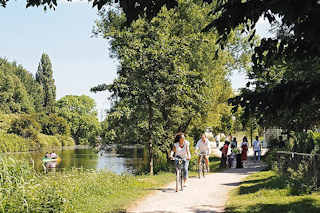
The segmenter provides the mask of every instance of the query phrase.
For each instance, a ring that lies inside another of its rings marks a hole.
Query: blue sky
[[[91,37],[91,32],[95,21],[98,17],[96,8],[92,8],[91,5],[83,1],[74,3],[60,3],[55,11],[45,11],[41,8],[25,8],[26,1],[15,1],[11,0],[5,8],[0,7],[0,18],[1,22],[0,39],[0,57],[5,57],[10,61],[15,61],[20,64],[32,73],[36,73],[41,54],[44,52],[48,54],[53,65],[54,77],[57,89],[57,99],[67,95],[80,95],[85,94],[95,99],[99,113],[100,115],[102,110],[109,106],[106,93],[95,94],[90,92],[90,88],[102,83],[111,83],[116,76],[116,70],[117,62],[113,59],[109,58],[108,45],[105,40]],[[244,86],[246,81],[244,75],[236,72],[231,78],[234,89]],[[266,22],[260,21],[257,27],[258,33],[264,35],[266,31]]]

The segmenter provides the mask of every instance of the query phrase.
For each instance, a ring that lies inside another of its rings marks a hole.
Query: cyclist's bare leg
[[[187,161],[185,162],[184,173],[184,184],[185,186],[188,179],[188,169],[189,161]]]
[[[207,169],[208,173],[209,171],[209,163],[208,156],[205,156],[205,161]]]

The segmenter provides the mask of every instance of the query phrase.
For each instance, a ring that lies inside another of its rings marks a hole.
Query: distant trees
[[[42,95],[42,89],[40,85],[36,82],[31,73],[27,72],[21,65],[17,66],[16,63],[12,63],[8,62],[4,59],[0,58],[0,113],[29,113],[37,111],[38,107],[40,103],[39,97],[43,96]]]
[[[95,103],[93,99],[85,95],[79,96],[68,95],[58,100],[56,104],[57,114],[65,119],[70,127],[71,136],[74,138],[77,144],[90,144],[94,145],[97,141],[97,137],[100,135],[100,131],[101,127],[97,117],[97,112],[95,108]]]
[[[97,113],[95,107],[95,103],[93,99],[87,96],[67,96],[56,102],[56,88],[54,83],[52,67],[48,54],[43,54],[40,61],[37,72],[35,77],[21,66],[13,62],[11,63],[4,59],[0,58],[0,114],[8,114],[8,118],[14,118],[11,122],[6,120],[6,128],[0,128],[0,131],[16,134],[27,138],[31,137],[34,140],[39,140],[40,134],[56,136],[62,140],[67,139],[70,141],[70,135],[75,139],[77,143],[84,144],[95,144],[101,128],[97,118]]]
[[[36,81],[42,86],[44,94],[43,99],[43,107],[45,111],[49,112],[53,112],[55,111],[54,106],[55,108],[56,94],[56,89],[55,82],[53,78],[53,74],[52,65],[49,57],[47,54],[43,53],[36,73]]]

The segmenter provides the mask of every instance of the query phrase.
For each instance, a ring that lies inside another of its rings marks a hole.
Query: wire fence
[[[312,191],[318,190],[320,186],[320,154],[312,154],[292,152],[280,151],[276,151],[276,164],[277,168],[281,175],[288,177],[291,181],[291,183],[296,184],[301,186],[304,185]]]

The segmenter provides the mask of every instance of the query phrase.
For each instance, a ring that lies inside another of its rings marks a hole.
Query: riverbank
[[[0,169],[1,179],[6,181],[0,181],[1,191],[0,212],[12,213],[15,212],[102,212],[118,212],[125,211],[125,208],[134,201],[149,193],[153,189],[173,181],[175,177],[173,173],[161,173],[155,176],[141,175],[142,176],[124,175],[118,175],[108,172],[99,172],[95,171],[76,169],[64,172],[44,174],[36,173],[28,164],[10,159],[2,159],[0,162]]]
[[[67,213],[76,212],[125,212],[127,207],[149,194],[175,180],[175,174],[172,172],[168,173],[161,172],[154,176],[144,175],[135,176],[133,175],[117,175],[111,172],[77,169],[73,169],[69,171],[59,172],[46,174],[35,172],[27,163],[10,159],[2,159],[0,162],[0,175],[4,181],[0,181],[1,195],[3,199],[0,202],[0,212],[69,212]],[[218,168],[218,160],[212,157],[210,167],[212,171]],[[190,176],[196,176],[196,172],[191,172]]]
[[[10,134],[0,130],[0,153],[17,152],[21,152],[36,151],[42,149],[51,149],[61,147],[69,146],[73,146],[75,145],[75,141],[69,136],[63,136],[59,135],[51,136],[42,134],[38,134],[36,138],[25,138],[14,134]]]
[[[288,212],[295,213],[305,212],[312,213],[316,213],[320,212],[320,193],[312,193],[312,194],[296,196],[290,195],[289,189],[285,180],[272,171],[263,171],[249,176],[245,180],[241,182],[240,186],[231,193],[227,204],[226,213],[244,213],[248,212],[257,213]]]

